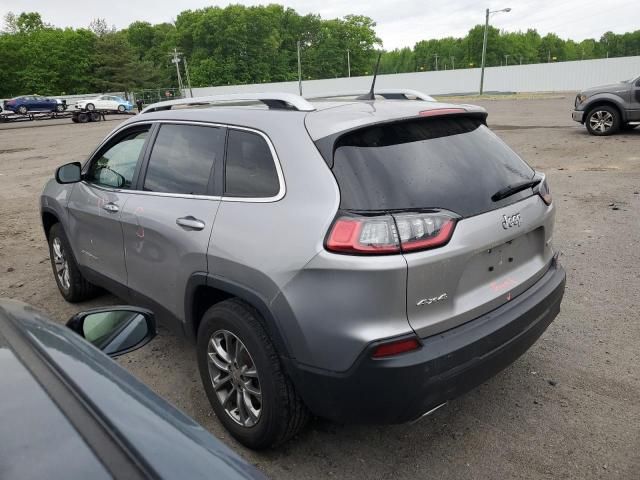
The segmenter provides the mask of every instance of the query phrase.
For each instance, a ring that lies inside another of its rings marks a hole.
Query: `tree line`
[[[323,19],[318,15],[300,15],[295,10],[273,4],[265,6],[230,5],[226,7],[211,7],[181,12],[173,23],[152,24],[138,20],[121,30],[108,26],[104,20],[96,19],[86,28],[58,28],[45,22],[37,12],[6,15],[0,38],[0,97],[37,93],[45,95],[124,91],[177,86],[176,69],[170,58],[175,48],[187,59],[192,87],[297,80],[297,52],[299,44],[304,79],[344,77],[370,74],[382,42],[376,35],[374,21],[366,16],[350,15],[337,19]],[[640,54],[640,30],[620,35],[607,32],[598,40],[590,39],[579,42],[564,40],[553,34],[542,37],[534,30],[511,33],[491,27],[488,33],[487,65],[547,62],[634,55]],[[482,48],[483,26],[477,25],[464,37],[419,41],[414,47],[382,52],[380,73],[395,73],[452,68],[470,68],[479,66]]]

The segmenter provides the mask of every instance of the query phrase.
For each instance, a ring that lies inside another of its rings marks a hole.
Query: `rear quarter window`
[[[280,190],[280,186],[274,158],[266,141],[261,135],[253,132],[230,129],[228,135],[227,152],[225,168],[225,195],[230,196],[250,198],[268,198],[276,196]]]

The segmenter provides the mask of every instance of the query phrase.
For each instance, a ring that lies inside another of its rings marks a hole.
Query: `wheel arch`
[[[58,217],[56,213],[51,210],[47,209],[43,209],[41,213],[42,224],[46,238],[49,239],[49,233],[51,229],[56,223],[60,223],[60,219]]]
[[[607,106],[615,108],[620,116],[621,122],[627,122],[625,108],[621,104],[621,100],[616,100],[615,97],[605,96],[607,97],[601,97],[594,99],[588,104],[584,107],[585,115],[585,122],[586,122],[590,113],[593,109],[598,107]]]
[[[219,302],[232,298],[238,298],[257,310],[260,314],[261,320],[280,357],[285,358],[291,358],[290,350],[276,319],[276,314],[267,301],[254,291],[247,287],[227,279],[222,278],[203,272],[192,274],[188,282],[185,297],[185,335],[193,342],[197,341],[197,334],[201,319],[208,309]]]

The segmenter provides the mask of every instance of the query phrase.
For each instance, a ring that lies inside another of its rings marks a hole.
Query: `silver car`
[[[159,321],[194,340],[203,384],[216,415],[233,436],[250,448],[265,448],[285,441],[301,430],[310,414],[341,422],[396,423],[417,419],[488,379],[530,348],[559,312],[566,276],[552,247],[555,208],[544,175],[535,171],[485,126],[486,113],[482,108],[405,99],[310,102],[292,94],[246,94],[169,101],[149,106],[143,113],[115,128],[83,164],[64,164],[47,184],[41,198],[41,212],[56,282],[63,297],[72,302],[86,300],[102,287],[131,303],[153,309]]]

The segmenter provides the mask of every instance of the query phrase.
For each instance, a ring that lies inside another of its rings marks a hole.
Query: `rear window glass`
[[[203,195],[207,193],[210,176],[216,158],[220,158],[224,149],[224,129],[215,127],[171,124],[164,124],[160,128],[151,153],[144,183],[144,191],[169,193]]]
[[[528,165],[478,119],[469,117],[420,118],[419,119],[372,126],[349,133],[339,138],[335,146],[333,171],[341,191],[341,208],[353,210],[398,210],[439,208],[449,210],[464,216],[471,216],[504,206],[531,195],[531,190],[519,193],[498,202],[492,202],[491,196],[508,185],[531,179],[535,173]]]
[[[225,175],[225,195],[232,196],[257,198],[272,197],[278,194],[280,188],[274,160],[268,145],[263,137],[255,133],[233,129],[229,131]]]

